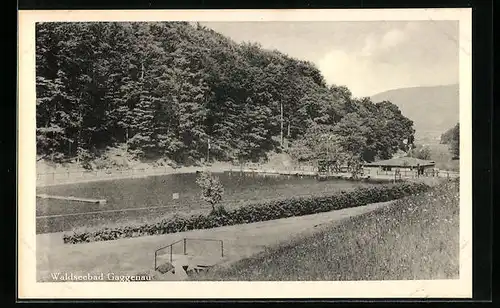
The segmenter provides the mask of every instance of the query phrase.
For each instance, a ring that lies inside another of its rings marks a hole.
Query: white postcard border
[[[361,10],[352,9],[348,10],[200,10],[72,11],[37,11],[19,10],[18,47],[19,64],[18,105],[19,134],[18,171],[18,294],[20,299],[37,298],[192,298],[399,298],[439,297],[444,298],[470,298],[472,294],[472,98],[472,38],[471,9],[407,9]],[[394,21],[423,20],[458,20],[460,29],[460,181],[460,280],[329,282],[142,282],[134,283],[90,282],[42,283],[36,282],[36,224],[35,209],[36,177],[35,70],[35,23],[46,21],[175,21],[372,21],[379,20]]]

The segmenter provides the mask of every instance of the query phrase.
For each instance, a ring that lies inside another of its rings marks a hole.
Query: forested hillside
[[[388,100],[397,105],[405,116],[409,116],[414,122],[414,127],[416,130],[417,139],[430,136],[439,139],[441,133],[456,123],[459,119],[459,109],[460,103],[459,84],[447,85],[404,88],[391,90],[374,95],[370,98],[375,102]]]
[[[458,122],[456,125],[445,132],[441,135],[441,138],[440,143],[443,144],[447,144],[449,147],[451,152],[455,159],[459,159],[460,137],[460,126]]]
[[[56,161],[78,158],[82,161],[91,160],[111,147],[121,145],[138,158],[167,158],[183,163],[190,163],[205,157],[209,149],[212,160],[255,160],[265,157],[268,152],[283,151],[282,140],[287,140],[286,150],[296,158],[308,160],[323,154],[333,155],[338,153],[370,160],[389,157],[399,149],[405,149],[404,139],[412,140],[414,132],[412,121],[403,116],[397,106],[388,102],[372,103],[369,98],[353,98],[349,90],[340,86],[328,86],[319,70],[311,63],[291,58],[277,51],[264,50],[259,45],[250,43],[238,44],[208,28],[184,22],[166,23],[43,23],[36,26],[37,114],[37,153]]]

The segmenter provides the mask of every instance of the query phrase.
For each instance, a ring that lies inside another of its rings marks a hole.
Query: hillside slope
[[[404,88],[391,90],[371,96],[372,101],[377,102],[388,100],[397,105],[405,116],[413,120],[416,131],[417,138],[421,138],[427,136],[438,137],[444,132],[455,125],[459,119],[459,87],[458,84],[449,85],[426,87],[422,87]]]
[[[108,162],[126,168],[129,163],[125,156],[136,162],[163,160],[186,165],[194,165],[206,160],[259,162],[266,159],[268,153],[281,152],[284,146],[283,137],[294,147],[294,141],[302,141],[306,132],[315,137],[336,133],[339,146],[352,156],[360,156],[370,162],[377,156],[383,159],[391,157],[393,153],[406,147],[403,141],[413,133],[411,122],[400,114],[392,103],[375,105],[368,100],[354,98],[346,87],[328,86],[319,69],[311,62],[293,58],[276,50],[266,50],[256,43],[237,43],[210,29],[197,24],[182,22],[145,23],[141,22],[83,23],[43,23],[36,27],[36,92],[37,154],[54,162],[68,162],[76,160],[86,169],[93,169],[92,165],[109,166]],[[309,153],[310,144],[326,144],[311,137],[311,141],[299,145]],[[116,154],[111,152],[125,152],[115,160]],[[319,154],[325,150],[317,147]],[[307,159],[316,157],[314,152]]]

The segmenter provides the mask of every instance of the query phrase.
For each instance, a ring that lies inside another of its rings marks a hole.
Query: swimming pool
[[[106,204],[98,204],[52,199],[37,199],[36,211],[37,221],[37,233],[53,232],[69,230],[75,227],[86,226],[113,222],[117,223],[134,218],[138,220],[149,219],[166,214],[208,210],[212,207],[201,199],[201,192],[195,181],[197,175],[193,173],[187,173],[114,180],[53,186],[37,188],[37,194],[42,194],[101,199],[106,199]],[[303,195],[317,195],[364,186],[380,185],[371,183],[342,180],[319,181],[314,178],[306,177],[235,173],[213,173],[219,177],[224,187],[224,195],[221,204],[227,207],[236,206],[242,203],[255,202],[272,199]]]

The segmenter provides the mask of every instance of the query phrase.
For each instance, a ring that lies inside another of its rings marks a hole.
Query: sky
[[[407,87],[445,85],[458,83],[459,71],[458,21],[390,21],[375,21],[333,22],[203,22],[202,24],[239,42],[257,42],[267,49],[276,49],[295,58],[311,61],[320,69],[328,84],[344,85],[348,87],[355,97],[371,96],[384,91]]]

